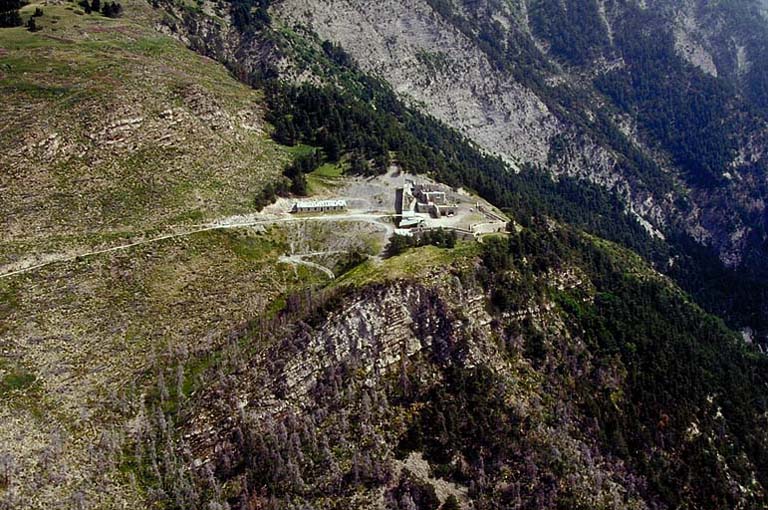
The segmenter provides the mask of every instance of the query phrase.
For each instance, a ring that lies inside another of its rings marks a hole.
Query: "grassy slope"
[[[370,284],[400,279],[420,278],[437,279],[451,276],[445,269],[453,264],[463,265],[472,264],[472,260],[480,253],[480,245],[475,242],[459,242],[454,249],[439,248],[434,246],[425,246],[417,248],[412,248],[397,256],[386,259],[382,262],[370,260],[356,267],[335,281],[332,285],[353,286],[359,287]]]
[[[81,13],[73,3],[35,3],[22,9],[25,17],[42,6],[41,32],[31,33],[21,28],[0,30],[0,194],[0,268],[48,253],[77,252],[124,243],[128,239],[224,215],[250,211],[253,197],[266,181],[276,178],[290,154],[269,140],[259,107],[260,94],[231,78],[223,66],[190,51],[176,41],[153,30],[157,14],[146,3],[127,0],[125,16],[116,20]],[[85,508],[143,508],[145,494],[118,471],[116,460],[127,428],[121,416],[132,414],[131,395],[140,394],[153,359],[170,351],[206,349],[291,287],[314,281],[319,275],[309,270],[276,263],[284,248],[281,234],[233,231],[205,233],[62,263],[0,281],[0,456],[12,459],[10,484],[0,483],[0,503],[15,508],[74,508],[82,500]]]
[[[312,193],[318,193],[328,189],[332,189],[337,185],[343,174],[344,170],[343,165],[341,164],[326,163],[307,175],[307,180],[309,191]]]
[[[138,411],[130,406],[142,391],[154,361],[171,352],[196,352],[214,348],[229,333],[293,287],[310,283],[319,276],[300,266],[295,268],[277,263],[277,257],[286,249],[271,232],[259,234],[246,229],[210,232],[60,264],[0,282],[4,305],[0,310],[0,342],[7,357],[1,365],[0,442],[3,452],[12,454],[18,466],[12,487],[27,498],[29,508],[47,508],[51,501],[70,498],[81,489],[88,494],[89,509],[137,505],[129,480],[116,473],[117,449],[102,444],[102,435],[114,430],[117,446],[130,429],[121,417]],[[41,465],[39,456],[57,442],[56,436],[62,438],[50,465]],[[57,484],[43,483],[56,478]]]
[[[31,33],[22,28],[0,30],[0,94],[4,99],[0,115],[0,165],[4,170],[0,176],[0,217],[4,234],[0,243],[0,264],[74,247],[114,244],[114,237],[130,237],[146,230],[164,230],[170,225],[198,222],[212,217],[249,211],[254,195],[266,181],[276,178],[288,154],[268,139],[259,107],[260,93],[233,80],[221,65],[187,50],[181,43],[152,29],[159,15],[143,2],[125,2],[127,12],[121,19],[109,19],[97,14],[85,15],[73,3],[31,4],[21,11],[26,17],[40,5],[46,14],[37,20],[43,31]]]

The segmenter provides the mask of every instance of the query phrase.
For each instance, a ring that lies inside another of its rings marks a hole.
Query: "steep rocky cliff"
[[[388,81],[398,93],[468,136],[487,150],[514,162],[541,165],[554,174],[577,175],[619,192],[627,200],[628,208],[661,231],[680,224],[697,239],[715,248],[725,262],[737,265],[747,253],[761,248],[765,175],[764,156],[766,125],[763,114],[744,122],[722,119],[740,125],[730,133],[736,150],[716,171],[726,179],[714,188],[702,185],[689,175],[685,165],[637,119],[636,114],[594,88],[600,77],[625,70],[632,61],[621,34],[632,34],[636,17],[649,27],[670,47],[649,51],[650,58],[683,58],[704,75],[734,77],[733,82],[760,88],[765,79],[755,75],[738,82],[758,50],[735,39],[726,46],[723,36],[738,32],[737,22],[719,23],[734,12],[690,1],[684,4],[659,2],[640,7],[632,3],[594,2],[561,4],[545,1],[502,3],[395,1],[388,2],[287,0],[275,3],[274,12],[290,25],[300,24],[347,49],[364,69]],[[654,161],[649,175],[638,175],[634,170],[638,152]],[[730,103],[728,111],[745,109],[741,98],[717,97]],[[696,76],[667,85],[671,87],[696,87]],[[756,27],[748,37],[765,41],[765,27]],[[675,189],[660,187],[654,182],[659,176],[672,181]],[[717,92],[706,88],[698,94],[712,95]],[[592,40],[577,33],[596,33]],[[747,95],[748,101],[759,102],[761,98]],[[744,12],[738,12],[738,20],[746,22]],[[690,201],[688,206],[681,206],[682,197]],[[683,110],[672,115],[689,115]]]
[[[768,134],[763,49],[768,33],[760,9],[751,1],[711,6],[705,2],[585,2],[538,0],[510,2],[446,2],[435,0],[340,1],[284,0],[276,2],[205,4],[195,11],[173,2],[161,3],[169,14],[160,26],[200,51],[227,64],[241,79],[258,86],[274,83],[329,85],[370,100],[369,82],[350,77],[350,68],[380,79],[394,90],[401,102],[450,126],[487,154],[500,157],[509,167],[497,174],[518,172],[539,191],[552,185],[542,182],[543,176],[574,178],[557,197],[533,198],[523,182],[490,174],[484,180],[497,182],[479,192],[503,207],[541,210],[543,201],[555,200],[543,213],[571,222],[575,215],[553,203],[578,196],[588,221],[576,220],[574,224],[643,252],[657,267],[674,276],[710,310],[729,319],[734,326],[767,330],[768,278],[760,261],[766,256],[766,145]],[[597,228],[589,222],[623,214],[603,197],[594,199],[595,189],[588,182],[619,198],[625,215]],[[523,198],[499,203],[497,188],[518,192]],[[727,286],[750,290],[723,298],[718,290]],[[639,234],[631,227],[612,228],[630,218],[646,231]],[[352,58],[337,62],[327,48],[336,48]],[[479,187],[478,179],[452,177],[464,185]],[[243,8],[252,13],[243,21]]]
[[[435,509],[455,498],[460,508],[674,508],[688,503],[698,508],[740,507],[761,509],[765,504],[762,416],[741,416],[738,403],[759,379],[763,362],[749,356],[734,337],[686,301],[684,295],[634,257],[608,246],[555,231],[528,237],[525,260],[503,259],[516,251],[517,237],[456,257],[446,270],[418,264],[409,278],[378,280],[357,288],[359,273],[320,293],[296,295],[276,318],[262,318],[259,327],[233,341],[192,386],[198,388],[169,407],[167,390],[160,386],[135,435],[145,475],[159,483],[158,499],[178,508],[228,504],[235,508],[330,508]],[[720,389],[732,363],[758,370],[726,384],[733,400],[694,380],[701,375]],[[384,262],[393,267],[431,257],[431,253],[417,250]],[[254,351],[266,329],[273,332],[275,342]],[[659,333],[674,323],[691,331]],[[632,276],[615,273],[618,268],[632,267]],[[183,423],[183,434],[175,433],[172,423]],[[574,249],[586,257],[574,265]],[[184,466],[194,466],[193,472],[180,477]],[[191,370],[188,359],[179,370]],[[741,449],[751,443],[756,451]]]

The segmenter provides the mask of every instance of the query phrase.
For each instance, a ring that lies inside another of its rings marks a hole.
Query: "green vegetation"
[[[286,149],[289,154],[295,158],[299,158],[309,156],[315,152],[316,148],[309,145],[299,143],[288,147]]]
[[[267,26],[271,23],[271,19],[268,13],[269,0],[231,0],[231,9],[232,22],[235,27],[242,32],[257,31]]]
[[[230,229],[218,231],[209,231],[202,234],[202,235],[210,238],[212,243],[222,244],[239,258],[247,262],[256,262],[263,263],[269,260],[274,260],[286,247],[275,241],[271,236],[262,234],[255,233],[247,229],[237,230]]]
[[[366,87],[362,97],[330,87],[273,85],[267,88],[268,118],[276,127],[274,138],[282,143],[292,144],[298,141],[322,148],[328,162],[336,161],[327,154],[350,153],[348,173],[384,172],[393,153],[397,163],[410,172],[428,174],[447,184],[471,189],[498,206],[509,210],[518,220],[527,221],[533,215],[544,214],[557,218],[629,246],[646,255],[653,253],[656,243],[634,219],[624,213],[622,204],[618,198],[595,185],[569,178],[553,181],[539,168],[527,167],[520,173],[511,172],[501,160],[484,155],[466,139],[438,121],[402,105],[391,90],[380,81],[359,75],[360,86]]]
[[[410,236],[395,234],[391,237],[388,245],[386,251],[387,256],[392,257],[400,254],[409,248],[414,247],[430,245],[448,249],[451,249],[455,247],[457,240],[456,232],[452,230],[436,229],[430,229],[430,230],[415,232]]]
[[[143,507],[146,494],[136,495],[127,477],[118,476],[115,452],[104,462],[100,438],[131,417],[140,403],[139,394],[154,386],[160,369],[172,353],[184,357],[183,378],[179,378],[176,363],[164,374],[168,395],[164,409],[174,413],[188,405],[192,393],[210,382],[200,377],[218,358],[221,346],[227,343],[230,334],[243,328],[262,331],[264,343],[270,340],[268,327],[250,321],[275,314],[294,289],[319,284],[326,278],[304,267],[293,268],[279,264],[277,259],[286,249],[280,231],[259,233],[247,228],[208,231],[69,262],[57,263],[32,273],[0,281],[0,335],[14,364],[0,363],[0,444],[17,459],[20,474],[48,473],[47,468],[34,465],[39,449],[46,447],[50,430],[61,429],[68,440],[53,466],[78,479],[78,486],[91,487],[101,495],[87,499],[95,508],[112,507],[123,501],[132,501],[131,508]],[[48,492],[33,481],[25,481],[23,493],[38,492],[27,508],[49,508],[48,501],[72,496],[66,485]],[[115,436],[110,444],[120,447],[125,437]],[[249,341],[248,348],[255,349],[257,344]],[[40,415],[40,419],[31,419],[28,414]],[[66,291],[62,291],[61,282],[66,282]],[[25,348],[14,347],[23,341]]]
[[[100,12],[105,16],[111,18],[115,18],[119,17],[122,13],[123,8],[121,4],[117,2],[104,2],[102,5],[99,0],[93,0],[92,5],[92,9],[95,11],[99,11],[100,6]]]
[[[333,163],[339,161],[343,151],[350,152],[350,172],[362,174],[379,173],[385,171],[389,164],[389,152],[394,149],[394,140],[399,138],[397,124],[389,117],[372,115],[370,105],[330,88],[321,89],[311,85],[296,87],[274,84],[267,87],[267,101],[270,108],[267,119],[275,125],[274,139],[280,143],[293,145],[299,142],[322,148],[327,161]]]
[[[314,194],[326,189],[332,189],[336,187],[342,182],[341,179],[345,171],[346,163],[341,162],[337,163],[324,163],[312,172],[306,175],[307,183],[310,194]]]
[[[568,230],[553,232],[526,229],[510,238],[486,243],[483,255],[495,304],[505,310],[517,310],[536,296],[551,295],[593,355],[620,377],[618,391],[592,386],[583,379],[577,384],[562,382],[565,386],[577,388],[584,415],[598,418],[594,430],[611,451],[647,477],[654,492],[672,507],[690,506],[698,508],[732,507],[743,496],[757,507],[765,503],[765,467],[767,461],[761,417],[768,408],[768,401],[759,389],[766,383],[766,359],[752,352],[716,318],[706,315],[682,294],[646,268],[632,255]],[[585,295],[581,289],[553,291],[546,280],[535,276],[548,268],[575,265],[584,270],[595,287],[593,295]],[[556,356],[554,340],[523,326],[520,332],[532,342],[524,352],[541,368]],[[758,487],[745,496],[732,494],[728,479],[731,475],[747,480],[756,475]],[[683,432],[693,422],[706,429],[699,440],[687,439]],[[680,454],[674,460],[652,453],[654,448],[675,450]],[[714,456],[722,456],[730,471],[713,465]],[[721,441],[706,443],[707,434],[717,434]],[[510,285],[509,270],[516,272],[515,287]],[[721,422],[714,416],[716,408],[722,410]],[[690,487],[691,491],[681,492],[679,487]]]
[[[14,310],[18,309],[20,304],[19,302],[18,291],[15,285],[9,282],[4,281],[0,281],[0,334],[2,334],[4,330],[3,323],[5,318],[9,316]]]
[[[536,34],[550,43],[552,52],[570,63],[577,65],[590,64],[609,44],[607,29],[600,16],[597,2],[593,0],[535,0],[532,4],[529,14]]]
[[[68,244],[130,239],[173,222],[200,222],[213,215],[261,208],[281,193],[301,194],[337,182],[343,172],[366,175],[382,171],[391,163],[475,190],[512,213],[522,228],[478,243],[463,243],[441,230],[411,239],[393,237],[388,260],[367,260],[360,249],[338,258],[334,270],[342,276],[319,291],[324,279],[305,268],[277,264],[291,237],[283,232],[213,231],[51,266],[0,285],[0,333],[27,365],[0,366],[0,396],[23,395],[39,385],[60,414],[42,420],[8,419],[0,443],[15,446],[16,437],[30,437],[29,491],[44,490],[58,479],[97,499],[118,464],[126,483],[101,500],[71,506],[187,508],[350,508],[372,494],[389,509],[438,508],[432,485],[399,464],[411,452],[425,455],[434,476],[459,484],[478,508],[760,508],[766,506],[766,361],[634,254],[577,229],[608,237],[655,261],[676,260],[671,272],[708,307],[740,307],[721,296],[754,299],[764,287],[722,277],[723,268],[673,235],[668,244],[650,238],[610,192],[573,179],[550,180],[541,168],[525,167],[517,174],[442,124],[403,105],[385,84],[357,73],[349,55],[332,43],[319,44],[322,55],[349,80],[345,87],[269,83],[265,90],[276,140],[294,145],[286,150],[263,138],[249,107],[264,96],[234,83],[225,72],[131,20],[82,15],[52,4],[29,28],[0,29],[0,84],[14,110],[0,115],[7,128],[0,143],[31,159],[0,160],[22,176],[0,206],[5,218],[25,217],[39,237],[9,241],[5,256],[29,253],[41,243],[64,250]],[[578,20],[595,21],[595,2],[534,2],[533,17],[563,15],[572,27],[538,26],[562,59],[576,66],[601,52],[604,32],[583,33]],[[728,113],[716,102],[664,94],[666,74],[635,89],[634,78],[620,70],[600,84],[618,108],[660,108],[704,116]],[[661,116],[658,124],[639,119],[660,144],[705,178],[733,154],[727,143],[716,149],[707,133],[673,134],[674,115]],[[501,24],[455,14],[453,3],[434,1],[504,69],[519,74],[532,53],[513,55]],[[572,116],[623,152],[629,171],[661,195],[671,188],[655,166],[629,150],[607,114],[597,113],[594,120]],[[246,37],[271,25],[266,1],[238,0],[232,4],[233,21]],[[587,100],[575,92],[552,87],[549,105]],[[553,142],[549,163],[557,164],[568,150],[568,139]],[[26,153],[15,144],[22,133],[44,133]],[[116,461],[127,416],[133,445]],[[673,75],[677,68],[646,54],[648,64]],[[424,55],[437,73],[450,64],[438,55]],[[390,332],[405,334],[405,345],[385,345]],[[376,312],[392,309],[394,317],[375,325]],[[50,425],[73,439],[62,447]],[[102,11],[108,4],[93,0],[83,10]],[[113,230],[93,234],[83,231],[96,223]],[[455,510],[460,501],[449,498],[441,508]],[[33,198],[19,182],[37,184]],[[574,225],[561,230],[549,218]],[[0,412],[15,412],[7,398]],[[202,451],[210,462],[196,469]],[[692,81],[710,94],[707,81]],[[136,134],[150,129],[149,142]]]
[[[458,242],[452,250],[429,245],[416,248],[411,248],[394,257],[388,258],[379,263],[372,260],[363,263],[344,274],[332,283],[332,287],[349,285],[359,287],[374,283],[402,279],[410,279],[436,272],[444,277],[448,274],[445,268],[467,264],[479,252],[479,243],[473,242]]]
[[[418,51],[415,56],[418,60],[427,67],[428,67],[433,74],[443,73],[451,71],[455,66],[455,62],[453,62],[450,56],[441,52]]]
[[[22,4],[20,0],[0,0],[0,28],[5,28],[21,26],[22,22],[19,10],[20,11]]]
[[[12,392],[21,391],[31,387],[36,382],[36,378],[34,374],[22,368],[9,368],[4,364],[0,366],[0,374],[4,374],[0,380],[0,397],[8,397]]]
[[[308,184],[306,175],[312,172],[320,166],[322,162],[322,157],[316,149],[303,155],[298,156],[291,164],[287,166],[283,173],[291,182],[290,190],[292,194],[301,195],[308,195]]]
[[[446,500],[441,507],[441,510],[461,510],[460,504],[457,498],[452,494],[446,498]]]
[[[344,173],[343,166],[339,164],[325,163],[314,170],[311,174],[312,176],[320,179],[335,180],[341,177]]]

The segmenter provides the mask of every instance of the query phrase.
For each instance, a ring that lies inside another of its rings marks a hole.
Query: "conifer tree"
[[[20,0],[0,0],[0,28],[7,27],[15,27],[23,25],[19,12],[20,6],[21,8]]]
[[[13,11],[0,12],[0,28],[13,27],[22,26],[22,21],[18,10],[11,10]]]

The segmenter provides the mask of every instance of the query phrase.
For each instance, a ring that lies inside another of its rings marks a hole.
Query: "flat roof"
[[[416,226],[417,226],[425,221],[422,218],[418,217],[413,217],[409,218],[403,218],[400,223],[400,227],[402,228],[406,228]]]
[[[336,200],[318,200],[298,201],[293,204],[297,208],[307,208],[330,207],[346,207],[347,204],[345,200],[338,199]]]

